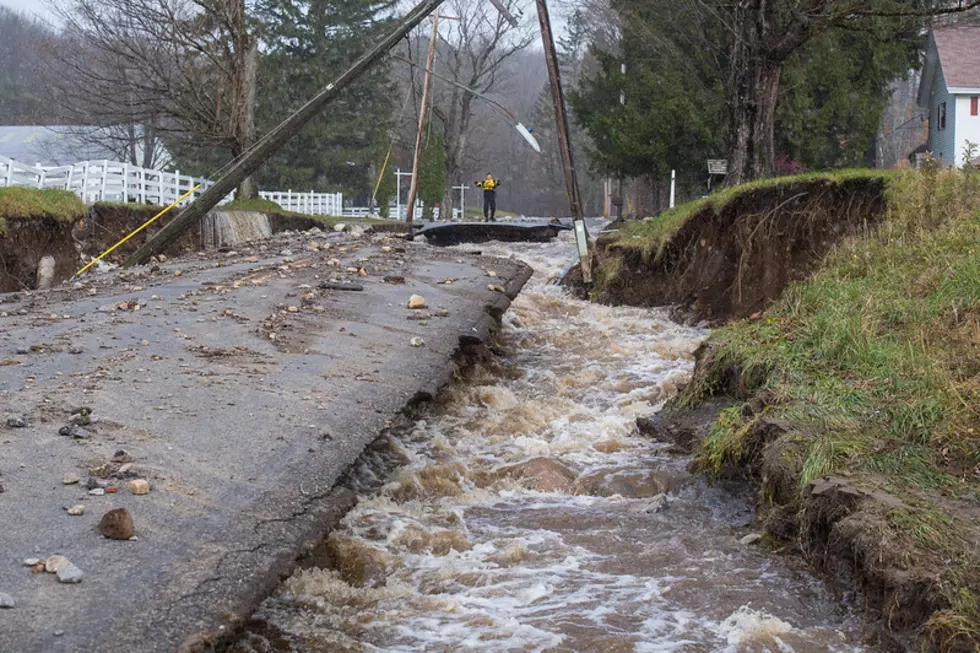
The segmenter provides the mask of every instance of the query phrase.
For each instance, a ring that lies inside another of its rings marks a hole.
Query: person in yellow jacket
[[[478,181],[474,184],[484,191],[484,215],[485,221],[495,221],[496,203],[495,195],[496,189],[501,183],[494,179],[491,173],[487,173],[486,179],[482,182]]]

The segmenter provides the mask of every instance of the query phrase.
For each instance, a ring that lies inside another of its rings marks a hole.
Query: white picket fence
[[[343,195],[339,193],[316,193],[312,191],[305,193],[295,193],[291,191],[283,192],[272,192],[260,191],[259,196],[275,203],[285,210],[310,215],[322,215],[344,217],[348,217],[344,211],[343,204]]]
[[[105,160],[80,162],[70,166],[48,167],[24,165],[0,155],[0,187],[18,186],[36,189],[57,189],[70,191],[79,196],[85,203],[106,202],[130,202],[163,206],[172,204],[198,184],[201,188],[180,203],[187,204],[214,183],[208,179],[147,169],[125,163]],[[312,215],[343,216],[343,195],[339,193],[319,193],[263,192],[259,195],[276,203],[285,210]],[[224,204],[233,200],[232,193],[218,204]]]

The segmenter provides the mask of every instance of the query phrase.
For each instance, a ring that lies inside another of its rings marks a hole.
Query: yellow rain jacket
[[[476,182],[476,186],[486,191],[494,191],[500,184],[500,182],[494,179],[481,181]]]

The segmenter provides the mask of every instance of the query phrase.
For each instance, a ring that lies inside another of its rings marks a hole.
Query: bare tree
[[[490,4],[471,0],[450,0],[441,11],[454,19],[441,22],[439,46],[434,71],[456,83],[436,82],[433,89],[432,113],[442,126],[445,140],[448,187],[441,209],[441,215],[452,215],[454,204],[454,194],[451,187],[465,182],[462,173],[466,167],[472,120],[475,114],[474,102],[481,102],[472,91],[484,94],[499,93],[508,81],[503,73],[505,62],[532,44],[536,38],[535,22],[525,17],[515,29]],[[513,15],[521,14],[521,0],[504,0],[504,4]],[[420,57],[416,55],[413,60],[419,61]],[[415,74],[416,81],[422,76]]]
[[[138,149],[148,157],[157,147],[148,145],[164,135],[202,150],[221,148],[238,157],[254,143],[256,136],[255,118],[258,39],[247,13],[245,0],[65,0],[58,9],[65,28],[62,46],[52,51],[49,69],[52,88],[72,123],[114,128],[110,131],[126,144],[134,158]],[[237,189],[238,198],[252,198],[257,190],[250,176]]]
[[[40,99],[37,90],[40,86],[35,64],[37,51],[36,44],[50,37],[53,32],[35,18],[20,14],[0,5],[0,120],[6,125],[22,125],[43,123],[52,112]]]

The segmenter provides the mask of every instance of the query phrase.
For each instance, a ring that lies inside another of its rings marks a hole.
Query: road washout
[[[636,419],[652,415],[691,378],[694,352],[708,332],[672,323],[664,310],[601,306],[577,300],[549,282],[561,273],[573,248],[569,234],[552,244],[482,244],[483,253],[515,256],[531,264],[536,274],[505,316],[493,359],[475,367],[411,422],[391,430],[362,457],[346,483],[358,496],[357,504],[328,539],[323,564],[296,572],[257,611],[235,653],[327,650],[340,652],[387,651],[863,651],[860,621],[847,605],[854,595],[838,596],[806,571],[799,559],[774,555],[758,545],[754,506],[741,486],[711,485],[685,471],[692,458],[670,445],[645,439],[636,429]]]
[[[453,375],[458,354],[487,340],[531,272],[520,263],[437,249],[384,236],[342,234],[317,229],[239,245],[235,250],[201,252],[133,269],[90,275],[52,291],[0,294],[0,536],[0,592],[14,599],[15,607],[0,611],[0,651],[19,651],[192,651],[221,644],[349,507],[350,494],[336,483],[364,449],[409,406],[432,398]],[[84,574],[69,584],[24,561],[62,555]],[[106,539],[102,516],[115,509],[128,509],[135,527],[131,539]],[[408,309],[413,294],[423,299],[424,308]]]

